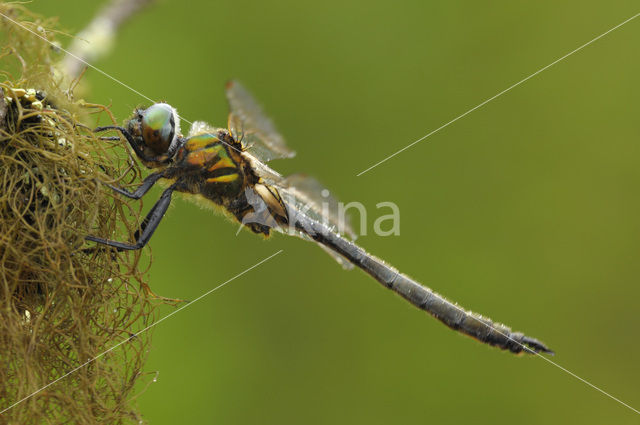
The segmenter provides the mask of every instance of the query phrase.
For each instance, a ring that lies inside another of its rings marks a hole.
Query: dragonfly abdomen
[[[453,329],[459,331],[480,341],[515,353],[540,351],[551,352],[544,344],[519,332],[514,332],[507,326],[494,322],[490,319],[479,314],[465,310],[428,288],[423,286],[406,275],[398,273],[395,279],[385,285],[417,307],[428,312],[448,326]],[[370,268],[374,272],[368,273],[375,277],[377,268],[386,269],[390,266],[377,264]]]
[[[542,342],[518,332],[514,332],[507,326],[497,323],[476,313],[465,310],[428,288],[415,281],[353,243],[333,232],[323,224],[302,215],[296,215],[296,228],[312,238],[343,256],[354,265],[360,268],[384,286],[394,291],[415,306],[429,313],[451,328],[487,344],[516,353],[526,352],[531,353],[543,352],[552,353]]]

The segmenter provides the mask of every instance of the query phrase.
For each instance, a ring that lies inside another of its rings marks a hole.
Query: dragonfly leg
[[[136,190],[132,192],[107,183],[102,183],[109,187],[116,192],[129,198],[134,199],[139,199],[144,196],[159,179],[163,177],[163,172],[157,172],[151,174],[145,178],[140,186]]]
[[[148,242],[160,223],[170,204],[172,194],[176,187],[172,186],[164,191],[159,199],[149,212],[141,224],[140,230],[135,234],[136,238],[136,243],[130,243],[114,241],[89,235],[85,239],[109,246],[113,247],[119,250],[137,250],[143,248]]]

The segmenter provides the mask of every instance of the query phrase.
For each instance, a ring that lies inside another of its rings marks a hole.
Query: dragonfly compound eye
[[[177,125],[178,119],[175,109],[168,104],[164,103],[156,103],[144,111],[143,110],[141,124],[142,136],[145,144],[151,151],[158,155],[169,153],[176,138],[179,129]]]

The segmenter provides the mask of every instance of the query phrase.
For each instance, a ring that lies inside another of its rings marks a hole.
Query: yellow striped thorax
[[[192,172],[196,171],[201,174],[202,178],[206,184],[224,184],[235,183],[231,186],[242,185],[241,172],[239,165],[239,158],[234,159],[231,152],[232,148],[219,139],[220,134],[216,132],[208,132],[195,135],[187,139],[184,144],[178,151],[176,155],[175,162],[176,166]]]

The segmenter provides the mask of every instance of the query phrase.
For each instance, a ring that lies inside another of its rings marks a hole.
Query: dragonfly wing
[[[274,227],[274,229],[282,233],[290,235],[296,236],[305,240],[314,242],[327,253],[337,262],[341,265],[343,269],[350,270],[354,268],[354,265],[346,258],[337,252],[333,250],[325,245],[319,242],[314,241],[312,237],[307,234],[300,231],[296,230],[291,227]]]
[[[257,158],[252,154],[246,151],[242,152],[243,156],[249,163],[254,172],[266,183],[270,185],[276,186],[279,188],[286,187],[285,179],[282,175]]]
[[[322,222],[323,218],[317,207],[312,207],[303,195],[290,186],[289,178],[284,178],[274,170],[245,152],[242,152],[246,159],[250,161],[255,172],[261,177],[261,181],[275,189],[284,203],[289,213],[289,217],[294,217],[298,214],[304,214],[309,217]],[[262,197],[252,188],[247,188],[251,205],[254,207],[255,213],[243,220],[242,223],[256,222],[266,225],[275,230],[282,233],[299,237],[306,240],[315,242],[310,236],[297,230],[292,226],[271,225],[276,222],[271,223],[261,215],[263,211],[268,211],[268,207]],[[345,269],[352,269],[354,266],[346,258],[322,244],[318,243],[321,248],[330,255]],[[332,228],[337,228],[337,224],[331,224]],[[324,221],[330,221],[326,219]]]
[[[354,266],[351,262],[341,255],[333,250],[318,242],[316,242],[318,246],[319,246],[334,259],[334,260],[338,262],[343,269],[350,270],[354,268]]]
[[[351,226],[348,218],[341,209],[340,205],[336,199],[331,196],[328,190],[313,178],[303,174],[295,174],[285,177],[279,177],[279,181],[273,180],[269,181],[270,184],[276,186],[284,203],[287,207],[296,210],[289,216],[294,217],[298,214],[302,214],[312,219],[323,223],[335,233],[348,236],[352,239],[356,239],[356,235]]]
[[[328,191],[314,179],[302,174],[295,174],[285,178],[277,172],[248,153],[243,151],[244,156],[250,163],[253,169],[264,183],[275,188],[287,209],[289,217],[295,221],[295,217],[301,214],[314,220],[323,223],[338,234],[346,234],[355,240],[355,235],[345,216],[342,221],[338,202],[330,196]],[[290,226],[278,226],[273,228],[279,232],[300,237],[306,240],[314,241],[311,237],[295,229],[294,223],[290,223]],[[345,269],[350,269],[354,266],[343,256],[321,244],[317,244],[328,253]]]
[[[203,121],[194,121],[191,126],[188,134],[188,138],[198,135],[205,134],[210,134],[214,136],[218,134],[219,129],[214,127],[207,123]]]
[[[235,81],[230,81],[225,88],[230,110],[228,127],[235,139],[241,140],[245,149],[261,161],[267,161],[280,158],[292,158],[296,153],[287,147],[283,137],[279,134],[271,120],[265,115],[260,106],[249,92],[239,83]]]
[[[347,235],[350,239],[355,239],[356,235],[351,226],[349,218],[340,207],[338,200],[330,194],[329,190],[327,189],[313,177],[301,173],[291,175],[284,178],[280,185],[286,188],[284,198],[286,203],[287,198],[293,202],[297,209],[304,212],[313,218],[324,223],[329,227],[338,233]]]

